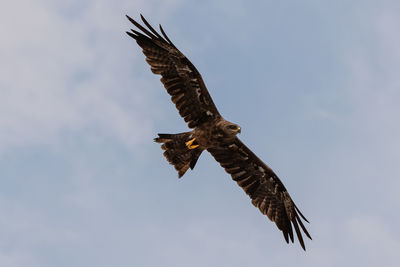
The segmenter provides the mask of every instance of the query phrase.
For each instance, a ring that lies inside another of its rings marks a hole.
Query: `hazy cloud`
[[[148,110],[150,105],[146,99],[149,89],[143,79],[135,76],[133,71],[136,60],[143,66],[143,59],[135,59],[135,53],[127,54],[131,50],[133,42],[127,38],[124,33],[128,28],[124,15],[133,10],[146,10],[147,2],[121,1],[113,3],[106,1],[87,1],[83,4],[79,1],[58,2],[40,1],[25,1],[6,4],[8,8],[1,8],[0,28],[2,35],[0,46],[1,71],[0,84],[1,91],[0,106],[0,149],[4,150],[10,147],[43,144],[59,143],[64,132],[68,132],[83,135],[89,138],[101,138],[112,137],[128,145],[137,143],[150,133],[151,125]],[[159,8],[171,8],[180,1],[164,1]],[[125,37],[127,42],[120,42]]]

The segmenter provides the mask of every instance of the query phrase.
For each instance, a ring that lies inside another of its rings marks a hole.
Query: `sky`
[[[0,216],[0,266],[12,267],[73,266],[200,266],[399,266],[400,260],[400,197],[397,192],[400,187],[400,74],[400,3],[396,1],[328,1],[318,0],[290,1],[264,1],[216,0],[212,1],[154,0],[70,0],[22,0],[6,2],[0,10]],[[297,205],[310,222],[307,227],[314,240],[306,240],[307,252],[303,251],[298,243],[287,245],[277,227],[251,205],[249,198],[209,154],[203,153],[194,169],[178,180],[176,170],[163,159],[161,148],[152,140],[158,132],[176,133],[188,130],[157,77],[151,73],[138,46],[124,32],[132,27],[124,15],[138,19],[141,12],[153,26],[161,24],[173,42],[198,68],[221,114],[242,127],[241,139],[279,175]]]

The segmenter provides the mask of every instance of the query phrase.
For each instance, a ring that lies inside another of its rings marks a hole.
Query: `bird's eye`
[[[231,129],[237,129],[237,126],[235,125],[229,125],[228,128]]]

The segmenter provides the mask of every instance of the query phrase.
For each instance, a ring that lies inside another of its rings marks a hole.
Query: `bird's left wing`
[[[221,117],[210,95],[200,74],[194,66],[175,46],[169,39],[160,25],[160,29],[162,36],[152,28],[150,24],[141,16],[143,23],[148,27],[146,28],[128,16],[127,17],[141,32],[132,29],[131,32],[127,32],[128,35],[135,39],[138,45],[142,48],[144,53],[153,73],[162,75],[161,81],[169,94],[171,95],[171,99],[181,115],[190,128],[197,127],[205,122],[215,120]]]
[[[276,223],[277,227],[282,231],[286,242],[294,241],[292,224],[296,232],[299,242],[305,251],[305,247],[301,231],[299,225],[304,233],[311,239],[310,235],[303,224],[302,219],[308,222],[294,203],[283,184],[274,172],[264,163],[248,148],[236,137],[233,141],[226,144],[222,144],[218,147],[207,149],[220,164],[224,168],[227,173],[231,174],[233,180],[237,182],[251,199],[254,206],[258,207],[260,211],[272,221]]]

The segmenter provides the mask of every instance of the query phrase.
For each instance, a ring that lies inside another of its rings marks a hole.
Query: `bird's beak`
[[[237,131],[240,135],[241,131],[241,127],[238,127]]]

